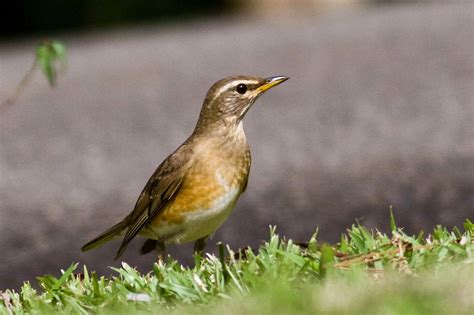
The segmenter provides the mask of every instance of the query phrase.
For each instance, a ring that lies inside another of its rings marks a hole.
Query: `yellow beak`
[[[265,79],[265,83],[261,86],[256,89],[257,92],[260,93],[264,92],[273,87],[280,84],[289,79],[289,77],[283,76],[277,76],[273,77],[270,77]]]

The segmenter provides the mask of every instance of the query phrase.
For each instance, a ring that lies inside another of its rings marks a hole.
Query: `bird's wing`
[[[125,218],[127,230],[120,247],[116,255],[115,260],[121,256],[129,243],[139,232],[146,225],[155,217],[160,214],[161,210],[175,197],[180,188],[184,178],[184,170],[188,164],[190,159],[191,150],[185,143],[172,154],[163,161],[151,177],[145,186],[137,201],[133,211]]]

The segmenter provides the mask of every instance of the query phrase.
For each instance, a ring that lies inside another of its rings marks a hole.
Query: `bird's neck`
[[[224,152],[232,153],[233,152],[237,154],[248,149],[248,146],[244,130],[242,121],[235,123],[217,123],[212,125],[208,125],[204,128],[196,128],[192,136],[193,140],[200,143],[205,144],[210,147],[216,148]]]
[[[234,140],[239,140],[245,139],[245,133],[243,127],[242,120],[237,120],[237,118],[230,118],[226,119],[221,119],[217,121],[203,121],[200,119],[197,124],[193,133],[193,136],[199,137],[210,138],[222,138],[220,139],[228,138],[229,141]]]
[[[194,134],[191,138],[193,151],[194,165],[197,169],[203,170],[207,169],[212,174],[216,173],[226,181],[231,187],[236,187],[241,191],[245,190],[245,186],[247,181],[251,162],[251,156],[249,147],[247,143],[242,123],[240,123],[230,128],[216,128],[205,133]]]

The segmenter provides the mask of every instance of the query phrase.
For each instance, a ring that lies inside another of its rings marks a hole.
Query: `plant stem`
[[[4,111],[9,107],[14,104],[22,93],[25,88],[31,80],[36,69],[38,65],[37,61],[36,57],[32,65],[20,82],[17,87],[13,95],[6,100],[0,104],[0,112]]]

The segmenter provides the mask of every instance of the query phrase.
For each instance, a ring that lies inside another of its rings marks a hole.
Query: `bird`
[[[246,190],[251,163],[251,154],[243,127],[243,119],[258,97],[271,88],[288,80],[287,76],[276,76],[265,78],[249,76],[231,76],[218,81],[212,85],[206,95],[193,133],[171,154],[159,165],[146,184],[138,198],[132,211],[122,220],[83,246],[80,250],[87,251],[99,247],[112,240],[123,238],[114,260],[118,260],[125,251],[129,243],[138,235],[147,238],[140,250],[140,254],[146,254],[156,250],[158,263],[165,257],[167,245],[194,242],[194,254],[202,255],[207,241],[229,216],[242,193]]]

